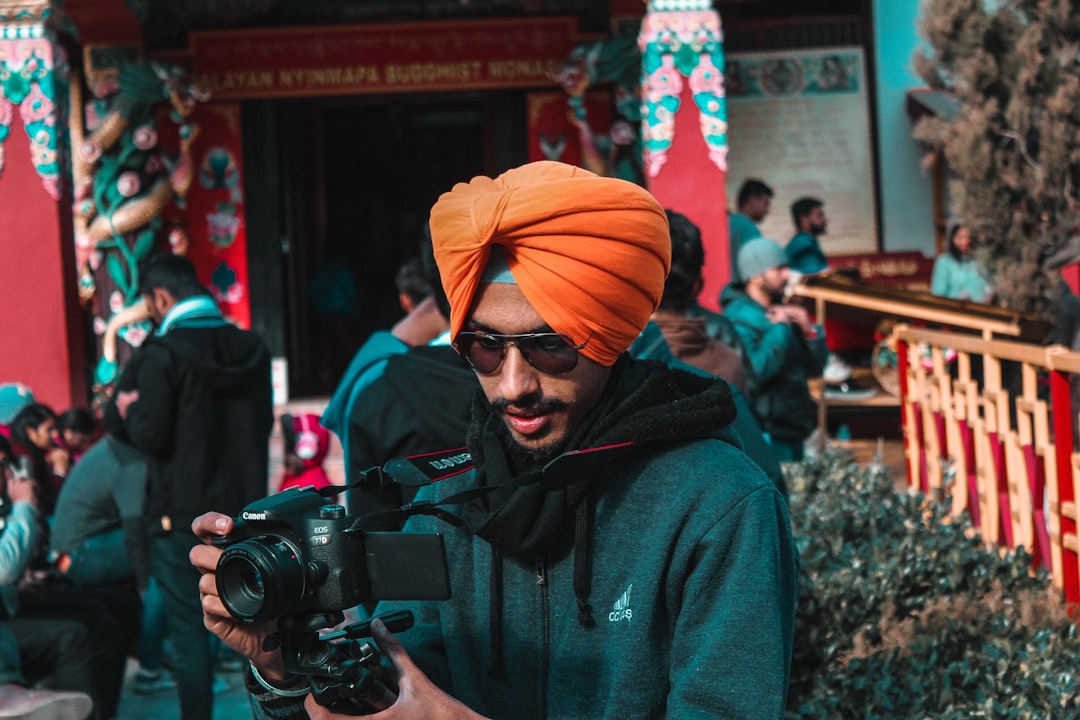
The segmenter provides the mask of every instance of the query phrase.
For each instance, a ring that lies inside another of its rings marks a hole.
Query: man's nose
[[[508,401],[512,402],[537,392],[539,388],[539,372],[528,363],[516,345],[507,345],[500,375],[500,396]]]

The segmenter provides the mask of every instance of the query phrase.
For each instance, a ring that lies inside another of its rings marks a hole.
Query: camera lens
[[[306,587],[306,573],[300,554],[287,539],[277,536],[267,536],[247,539],[227,548],[220,557],[216,572],[219,597],[228,611],[238,619],[257,622],[279,617],[292,611],[303,599]]]
[[[239,579],[239,589],[245,596],[255,602],[261,602],[265,595],[265,591],[261,574],[254,566],[248,566],[242,570],[243,574]]]

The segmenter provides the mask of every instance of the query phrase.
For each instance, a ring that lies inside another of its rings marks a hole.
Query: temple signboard
[[[228,100],[487,88],[551,87],[557,84],[552,77],[582,37],[577,32],[577,20],[573,16],[429,23],[255,29],[243,31],[199,31],[190,33],[190,49],[198,82],[217,100]]]

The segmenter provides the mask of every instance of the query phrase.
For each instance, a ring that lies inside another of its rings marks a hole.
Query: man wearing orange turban
[[[666,215],[647,190],[559,163],[541,162],[457,186],[438,200],[429,219],[435,256],[450,303],[452,344],[473,367],[480,385],[463,451],[422,455],[403,465],[442,471],[444,477],[417,493],[405,530],[441,533],[446,550],[452,599],[379,604],[379,612],[408,608],[417,624],[397,640],[377,621],[372,634],[398,674],[387,717],[632,719],[665,717],[782,718],[786,704],[798,569],[785,501],[770,478],[742,452],[730,425],[736,413],[725,381],[630,358],[626,351],[658,304],[671,257]],[[207,626],[254,661],[248,688],[275,717],[300,718],[306,685],[277,651],[262,651],[270,627],[238,624],[222,607],[210,578],[202,578]],[[204,538],[230,531],[231,519],[209,513],[194,525]],[[192,552],[193,562],[210,575],[221,551],[208,544]],[[451,528],[430,507],[433,502],[462,522]],[[401,462],[386,468],[406,478]]]
[[[634,341],[659,303],[670,266],[671,248],[665,211],[647,191],[633,183],[598,176],[574,166],[544,160],[511,170],[496,178],[478,177],[466,184],[462,182],[440,197],[431,212],[430,227],[437,261],[451,307],[451,339],[460,332],[494,247],[502,248],[510,272],[525,297],[555,332],[566,334],[580,343],[589,340],[581,354],[607,367]]]

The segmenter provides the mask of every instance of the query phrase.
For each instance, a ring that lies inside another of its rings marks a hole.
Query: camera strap
[[[437,502],[424,501],[409,503],[398,508],[366,514],[357,521],[360,526],[377,526],[392,520],[401,522],[415,515],[433,515],[455,526],[462,526],[462,519],[445,510],[446,506],[462,505],[474,499],[502,489],[537,485],[548,491],[560,490],[584,478],[592,477],[622,461],[639,448],[633,441],[567,452],[552,460],[539,470],[486,485],[469,487],[453,493]],[[377,472],[384,479],[388,476],[397,484],[417,487],[444,481],[462,475],[473,468],[471,457],[464,447],[445,451],[397,458],[390,461],[380,469],[376,468],[369,472]]]

